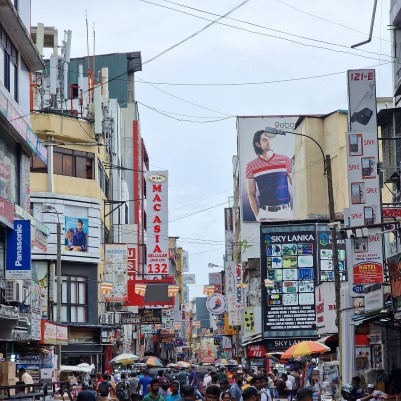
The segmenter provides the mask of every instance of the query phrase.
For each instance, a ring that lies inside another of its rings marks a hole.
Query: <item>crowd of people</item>
[[[183,368],[177,374],[167,377],[164,370],[159,370],[157,375],[152,377],[147,370],[128,374],[123,373],[115,379],[108,374],[93,376],[78,395],[77,401],[106,401],[114,399],[120,401],[193,401],[197,400],[206,401],[277,401],[278,399],[292,401],[296,398],[297,401],[316,401],[316,391],[313,387],[314,382],[310,369],[302,371],[292,368],[281,374],[275,369],[267,373],[265,369],[247,369],[240,365],[229,370],[223,366],[216,368],[209,367],[200,384],[195,368],[191,367],[187,369]],[[345,401],[381,401],[386,399],[395,398],[375,389],[374,384],[368,384],[366,393],[360,386],[360,380],[357,375],[349,386],[348,392],[344,391],[342,395]]]

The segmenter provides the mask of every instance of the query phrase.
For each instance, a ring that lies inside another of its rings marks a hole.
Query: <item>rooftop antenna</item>
[[[86,22],[86,27],[87,47],[87,65],[88,85],[88,104],[91,104],[91,73],[90,64],[89,45],[89,40],[88,25],[87,10],[85,10]]]
[[[93,69],[94,79],[96,74],[95,63],[95,23],[93,23],[93,56],[92,60],[93,66],[92,64]],[[95,85],[95,82],[94,83]]]

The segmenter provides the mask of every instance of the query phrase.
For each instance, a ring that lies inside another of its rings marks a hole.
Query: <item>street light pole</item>
[[[61,323],[61,303],[62,299],[61,294],[62,289],[61,266],[61,224],[60,220],[59,213],[56,208],[50,205],[46,205],[47,213],[51,210],[53,210],[57,216],[56,231],[56,242],[57,240],[56,251],[57,254],[56,261],[56,320],[57,323]],[[61,365],[61,345],[55,345],[55,349],[57,357],[57,368],[59,369]]]
[[[318,147],[323,157],[324,171],[327,181],[327,185],[329,208],[329,213],[330,227],[332,242],[332,255],[334,278],[336,309],[336,323],[338,330],[339,345],[340,375],[341,373],[341,350],[342,346],[341,329],[341,289],[340,274],[338,256],[337,233],[334,198],[332,175],[331,160],[330,155],[325,155],[321,146],[315,139],[308,135],[301,133],[286,131],[270,127],[266,127],[264,131],[271,134],[285,135],[288,134],[306,137],[315,143]]]

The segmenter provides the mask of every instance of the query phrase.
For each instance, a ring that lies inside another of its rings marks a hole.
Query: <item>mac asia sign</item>
[[[263,334],[264,338],[301,337],[308,337],[316,335],[315,290],[315,280],[317,276],[317,231],[316,224],[288,225],[261,225],[261,266],[262,278],[266,284],[262,288],[262,306]]]
[[[148,172],[146,180],[147,208],[148,235],[147,238],[147,263],[145,267],[145,274],[151,278],[156,275],[169,275],[169,264],[168,233],[168,171],[155,171]]]

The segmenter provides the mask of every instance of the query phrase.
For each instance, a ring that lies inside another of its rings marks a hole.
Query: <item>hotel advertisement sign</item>
[[[315,291],[316,263],[316,253],[317,249],[315,224],[308,224],[304,225],[261,225],[261,267],[262,279],[266,283],[262,288],[262,306],[263,334],[265,338],[280,337],[306,337],[316,335]]]
[[[148,206],[147,211],[148,230],[147,245],[147,263],[145,266],[145,274],[152,278],[156,275],[169,275],[169,259],[168,236],[168,171],[155,171],[148,172],[146,180],[146,189]]]

